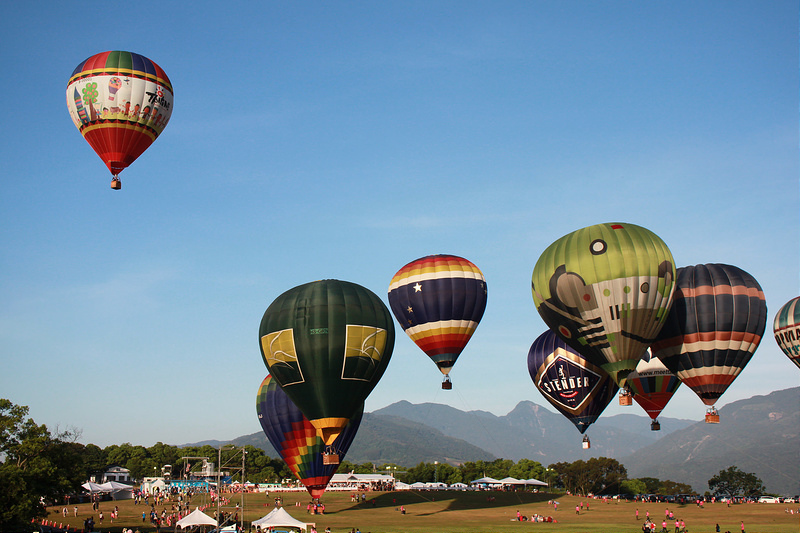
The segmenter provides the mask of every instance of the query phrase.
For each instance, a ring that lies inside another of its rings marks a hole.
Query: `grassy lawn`
[[[319,533],[329,526],[334,533],[345,533],[356,527],[363,533],[428,532],[440,533],[461,532],[479,533],[520,531],[556,533],[572,532],[613,533],[639,533],[647,511],[656,523],[659,533],[667,504],[604,501],[568,496],[555,496],[559,503],[557,511],[547,502],[554,496],[545,494],[519,493],[436,491],[403,491],[387,493],[368,493],[366,502],[357,504],[350,501],[350,492],[327,492],[322,500],[326,506],[326,515],[307,515],[306,508],[309,498],[307,493],[291,492],[245,495],[245,519],[248,523],[270,512],[275,495],[283,495],[285,509],[298,520],[316,523]],[[717,503],[698,508],[694,504],[671,506],[675,516],[685,521],[687,530],[692,533],[713,533],[718,522],[722,532],[740,533],[743,520],[746,533],[797,533],[800,529],[799,504],[741,504],[729,506]],[[142,533],[155,531],[149,521],[142,523],[142,511],[150,512],[149,506],[134,505],[132,500],[114,502],[101,502],[100,508],[105,514],[102,526],[88,503],[79,505],[78,517],[73,517],[73,505],[68,505],[69,515],[66,519],[61,516],[61,507],[51,509],[50,520],[80,529],[86,516],[94,515],[96,531],[119,532],[123,527],[137,529]],[[534,514],[554,517],[558,523],[516,522],[517,510],[529,517]],[[191,501],[191,507],[210,505],[206,512],[212,517],[216,508],[206,496],[198,495]],[[230,512],[238,502],[241,506],[242,495],[234,494],[225,510]],[[112,525],[109,514],[115,505],[119,505],[119,517]],[[585,508],[577,515],[574,509],[582,500]],[[170,512],[171,504],[156,506],[157,513],[165,508]],[[793,507],[796,514],[785,513],[786,507]],[[670,533],[674,533],[674,521],[668,524]],[[398,511],[401,505],[406,507],[405,516]],[[640,520],[634,518],[638,507]]]

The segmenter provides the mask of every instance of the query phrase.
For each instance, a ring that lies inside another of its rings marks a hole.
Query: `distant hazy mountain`
[[[499,416],[483,411],[464,412],[449,406],[431,403],[417,404],[401,401],[364,416],[361,427],[346,458],[353,463],[373,462],[378,465],[390,462],[410,467],[423,462],[441,461],[456,464],[467,461],[528,458],[545,464],[602,456],[615,458],[626,466],[629,478],[649,476],[691,484],[700,494],[707,490],[707,480],[720,471],[734,465],[761,478],[768,491],[785,495],[800,494],[800,386],[732,403],[720,409],[721,424],[716,424],[661,417],[661,431],[653,432],[649,429],[650,417],[628,414],[602,417],[586,431],[591,439],[591,450],[582,450],[580,432],[565,418],[529,401],[520,402],[508,415]],[[262,433],[258,432],[230,441],[238,445],[250,444],[263,449],[272,457],[279,457]],[[220,445],[220,441],[204,441],[193,445]]]
[[[719,409],[720,424],[696,423],[681,431],[675,432],[648,446],[643,447],[631,455],[620,459],[627,468],[629,477],[649,476],[690,483],[700,494],[708,490],[707,480],[721,471],[735,465],[744,472],[754,473],[764,481],[767,491],[783,495],[796,495],[800,493],[800,386],[734,402]]]
[[[390,462],[405,466],[414,466],[422,462],[432,462],[437,460],[454,464],[477,460],[493,460],[497,458],[492,454],[460,439],[444,435],[440,430],[400,417],[370,413],[365,413],[358,432],[345,459],[355,463],[371,462],[378,465]],[[262,431],[239,437],[229,442],[238,446],[251,445],[262,449],[271,457],[280,457]],[[200,446],[207,444],[217,448],[222,442],[212,440],[183,445]]]
[[[665,434],[686,427],[695,422],[678,419],[662,419],[662,432],[651,432],[649,428],[649,417],[630,414],[598,419],[587,432],[591,440],[591,449],[582,450],[580,434],[573,424],[563,417],[529,401],[520,402],[511,412],[504,416],[497,416],[484,411],[474,411],[464,412],[448,406],[437,404],[412,404],[404,400],[375,411],[375,415],[390,415],[402,417],[437,428],[444,434],[461,439],[487,451],[496,456],[516,461],[522,458],[529,458],[544,464],[603,456],[616,458],[630,454],[642,447],[651,444]]]

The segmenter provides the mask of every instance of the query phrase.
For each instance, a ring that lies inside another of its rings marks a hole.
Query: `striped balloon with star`
[[[406,333],[434,362],[446,377],[474,333],[484,313],[487,300],[486,282],[481,270],[470,261],[454,255],[431,255],[412,261],[400,269],[391,280],[388,295],[391,308],[397,320]]]

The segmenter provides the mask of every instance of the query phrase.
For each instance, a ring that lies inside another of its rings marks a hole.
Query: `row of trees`
[[[653,494],[672,495],[692,492],[691,486],[669,480],[661,480],[649,477],[633,479],[628,479],[625,467],[615,459],[602,457],[580,460],[571,463],[563,462],[552,464],[547,467],[538,462],[528,459],[522,459],[515,463],[511,460],[499,459],[489,462],[485,461],[467,462],[459,466],[453,466],[448,464],[422,463],[397,475],[398,479],[407,483],[440,481],[450,484],[461,482],[466,483],[482,477],[527,479],[534,478],[549,484],[552,489],[568,491],[572,493],[589,494]],[[352,465],[343,463],[341,470],[352,468],[357,473],[368,471],[361,465]],[[392,471],[396,465],[386,465],[384,469]]]
[[[28,416],[28,407],[15,405],[7,399],[0,399],[0,524],[0,531],[24,531],[32,518],[46,516],[41,501],[60,502],[65,495],[80,492],[80,486],[91,474],[103,471],[107,466],[115,465],[127,467],[135,479],[161,474],[162,465],[172,465],[174,478],[183,477],[188,471],[196,472],[202,462],[188,457],[205,457],[210,462],[218,463],[219,449],[208,445],[182,448],[158,443],[150,447],[132,445],[128,443],[101,448],[93,444],[84,445],[77,442],[81,432],[71,429],[50,431],[45,425],[38,425]],[[549,483],[551,490],[585,494],[660,494],[667,495],[693,492],[692,488],[685,484],[649,478],[628,479],[626,468],[615,459],[602,457],[568,463],[560,462],[544,467],[541,463],[528,459],[466,462],[457,466],[444,463],[421,463],[409,469],[393,464],[378,466],[371,463],[354,464],[344,460],[338,471],[360,473],[393,472],[399,480],[409,483],[441,481],[448,484],[465,483],[486,476],[500,479],[511,476],[520,479],[534,478]],[[244,462],[246,482],[276,482],[293,476],[283,460],[270,458],[259,448],[247,444]],[[737,495],[751,496],[764,493],[762,480],[733,466],[709,479],[709,489],[718,496]],[[241,480],[242,449],[226,448],[222,451],[221,469],[230,470],[235,480]]]

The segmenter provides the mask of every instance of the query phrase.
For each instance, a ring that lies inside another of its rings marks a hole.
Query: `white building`
[[[132,484],[134,481],[131,476],[130,471],[126,468],[114,465],[105,469],[105,471],[93,474],[90,478],[90,482],[101,484],[110,481]]]

